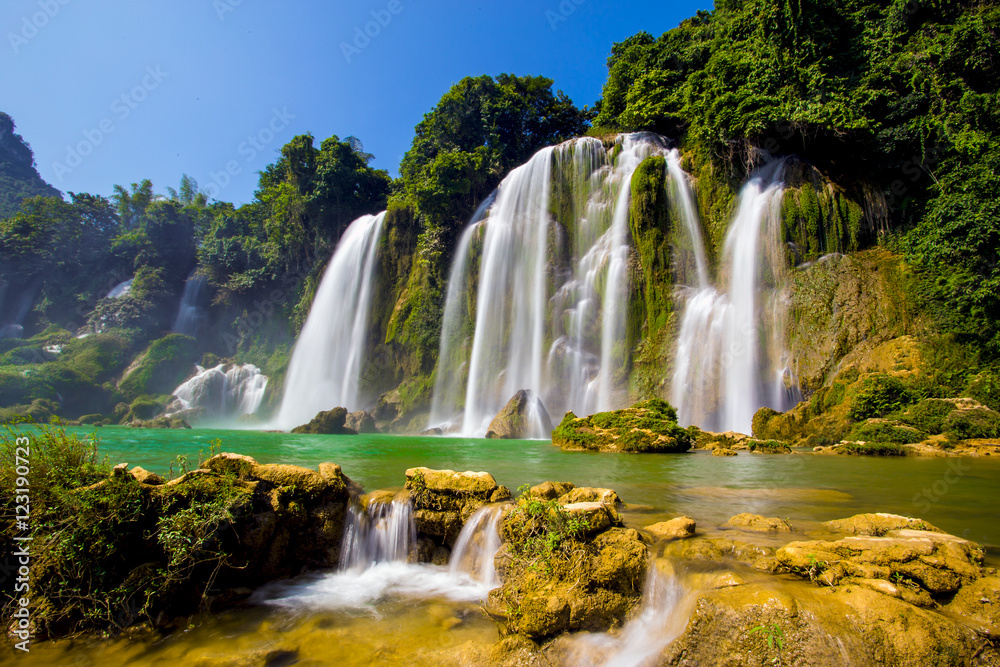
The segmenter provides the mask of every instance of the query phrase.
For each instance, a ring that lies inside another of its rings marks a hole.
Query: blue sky
[[[158,193],[177,185],[186,172],[219,199],[243,204],[252,198],[259,170],[275,159],[281,146],[298,133],[312,132],[318,142],[332,134],[357,136],[376,158],[373,164],[394,174],[418,123],[452,84],[469,75],[510,73],[548,76],[581,107],[599,98],[611,45],[643,29],[657,36],[711,3],[702,1],[510,0],[483,1],[365,0],[350,3],[301,0],[5,0],[0,5],[0,110],[9,113],[33,149],[41,176],[63,191],[111,194],[112,186],[151,178]]]

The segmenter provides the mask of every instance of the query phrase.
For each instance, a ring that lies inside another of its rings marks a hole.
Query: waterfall
[[[133,284],[134,278],[131,278],[116,285],[108,292],[104,298],[113,299],[121,298],[129,293]]]
[[[503,514],[504,505],[487,505],[476,511],[464,525],[453,548],[449,563],[449,570],[456,578],[464,576],[483,586],[486,592],[497,587],[501,584],[494,565],[495,554],[500,548],[499,524]]]
[[[670,568],[660,569],[655,561],[651,565],[645,582],[642,605],[639,614],[627,622],[618,633],[582,633],[570,640],[566,664],[594,667],[650,667],[658,663],[657,659],[667,646],[684,632],[690,615],[691,600],[687,595],[687,591]]]
[[[365,215],[352,222],[345,231],[336,248],[317,290],[305,324],[293,351],[286,378],[284,394],[277,418],[277,426],[288,429],[310,421],[319,412],[340,406],[357,410],[371,302],[376,269],[376,255],[385,217],[383,212],[377,215]]]
[[[192,273],[186,281],[178,311],[172,330],[172,332],[197,337],[205,316],[201,303],[203,289],[206,284],[206,277]]]
[[[173,392],[174,400],[166,409],[166,415],[178,415],[184,412],[189,419],[234,419],[244,415],[255,414],[260,406],[268,381],[268,377],[260,373],[260,369],[251,364],[231,365],[227,368],[224,363],[209,369],[197,367],[197,373],[179,386]]]
[[[785,355],[782,349],[786,295],[784,291],[785,262],[781,240],[780,204],[783,191],[784,162],[771,161],[752,176],[741,189],[735,213],[726,236],[720,261],[718,287],[703,281],[700,268],[698,286],[679,290],[679,295],[684,303],[675,356],[671,400],[677,408],[680,422],[716,430],[733,430],[749,433],[754,412],[764,404],[779,410],[789,409],[791,400],[785,389],[789,381]],[[695,250],[704,258],[704,248],[697,224],[689,224]],[[707,263],[699,259],[699,267]]]
[[[646,156],[666,153],[662,139],[646,132],[619,136],[611,152],[596,138],[577,139],[540,151],[504,179],[485,218],[466,230],[451,269],[441,337],[442,357],[449,365],[439,366],[431,425],[451,425],[467,436],[483,436],[491,419],[518,390],[529,389],[539,396],[550,414],[560,415],[569,410],[586,413],[615,408],[624,402],[624,388],[614,372],[621,367],[627,301],[630,287],[628,279],[630,185],[632,174]],[[531,437],[549,436],[540,422],[528,425]],[[472,245],[481,236],[478,265],[470,255]],[[474,316],[468,306],[473,286],[475,290]],[[461,346],[471,333],[472,343]]]
[[[408,501],[393,501],[389,503],[369,503],[367,510],[353,502],[349,508],[345,527],[340,560],[341,570],[358,569],[362,570],[379,563],[406,562],[411,548],[417,539],[412,506]]]

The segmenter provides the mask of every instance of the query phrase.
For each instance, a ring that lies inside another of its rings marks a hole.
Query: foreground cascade
[[[285,389],[276,422],[277,426],[288,429],[308,422],[320,412],[339,406],[356,409],[359,398],[359,389],[373,289],[377,267],[376,256],[385,218],[383,212],[377,215],[365,215],[352,222],[345,231],[331,259],[318,288],[306,322],[295,346],[285,382]]]
[[[620,135],[611,151],[597,138],[581,138],[542,150],[504,179],[491,201],[479,211],[459,241],[449,280],[430,424],[481,437],[496,414],[518,390],[531,390],[552,415],[572,410],[587,413],[614,408],[625,401],[624,381],[614,373],[623,366],[629,286],[628,274],[629,244],[628,221],[631,177],[645,157],[667,153],[663,139],[650,133]],[[539,418],[526,425],[526,437],[548,437],[544,422]]]

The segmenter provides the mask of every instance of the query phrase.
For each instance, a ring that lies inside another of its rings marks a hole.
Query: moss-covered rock
[[[790,532],[791,528],[785,520],[775,517],[770,518],[755,514],[749,513],[740,513],[730,518],[724,525],[724,527],[735,528],[757,532]]]
[[[475,511],[488,503],[505,501],[511,497],[509,490],[497,483],[491,474],[484,472],[458,472],[450,470],[435,470],[422,467],[407,469],[405,488],[413,505],[415,522],[418,536],[432,539],[435,545],[452,547],[463,525]]]
[[[546,434],[552,432],[552,424],[548,413],[540,399],[531,390],[519,390],[507,403],[490,423],[485,438],[494,439],[524,439],[532,436],[533,426],[532,421],[536,422],[541,430]]]
[[[490,592],[486,613],[501,625],[501,634],[519,634],[535,640],[549,639],[562,632],[584,630],[606,630],[620,625],[639,600],[647,565],[647,549],[637,531],[623,528],[614,506],[599,502],[561,504],[554,500],[544,501],[524,493],[502,518],[500,528],[503,543],[495,562],[503,581],[502,586]]]
[[[125,371],[118,383],[118,388],[125,400],[132,400],[143,395],[169,394],[189,376],[194,364],[202,355],[197,339],[179,334],[170,334],[151,343],[144,352],[139,355]]]
[[[650,399],[621,410],[595,414],[588,417],[580,418],[568,412],[552,434],[553,444],[569,450],[579,450],[583,449],[610,452],[660,452],[667,453],[688,451],[692,444],[691,435],[676,423],[676,412],[667,402],[660,399]]]
[[[894,530],[916,530],[934,532],[944,532],[924,520],[887,513],[865,513],[842,519],[825,522],[824,527],[834,532],[853,535],[876,536],[882,536]]]
[[[348,414],[345,420],[344,426],[354,431],[359,434],[378,433],[374,417],[370,413],[360,410]]]
[[[291,433],[304,434],[322,434],[357,435],[357,431],[349,427],[345,426],[348,414],[347,409],[339,406],[328,411],[321,411],[307,424],[301,425],[292,429]]]

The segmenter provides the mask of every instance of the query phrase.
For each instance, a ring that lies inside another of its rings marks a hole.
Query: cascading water
[[[120,298],[126,295],[130,292],[134,279],[135,278],[131,278],[113,286],[104,298],[115,299]]]
[[[197,367],[198,372],[173,391],[174,400],[166,410],[166,415],[179,415],[185,412],[185,417],[195,420],[226,420],[256,413],[262,401],[269,377],[260,374],[260,369],[251,364],[229,365],[221,364],[209,369]]]
[[[487,505],[476,511],[464,525],[453,548],[449,563],[449,570],[455,578],[466,577],[483,586],[485,593],[501,584],[494,565],[494,558],[501,545],[499,525],[504,509],[504,505]]]
[[[740,192],[736,213],[727,233],[720,262],[718,288],[702,280],[701,268],[697,286],[679,290],[684,303],[676,350],[671,400],[677,408],[680,422],[714,430],[731,430],[749,433],[754,412],[765,404],[781,411],[790,408],[793,400],[782,342],[786,296],[783,283],[786,271],[780,235],[780,207],[783,190],[784,161],[776,160],[767,164],[749,179]],[[688,224],[695,250],[705,257],[698,224]],[[699,267],[707,263],[698,260]]]
[[[687,591],[670,568],[661,569],[654,560],[650,567],[644,588],[642,605],[639,614],[627,622],[617,634],[600,633],[592,634],[582,633],[570,641],[566,663],[586,667],[651,667],[666,647],[684,632],[691,611]]]
[[[197,274],[192,274],[186,281],[178,311],[172,330],[172,332],[197,337],[205,317],[205,312],[201,303],[206,282],[205,277]]]
[[[354,409],[358,407],[359,391],[376,266],[376,255],[385,217],[384,211],[377,215],[365,215],[352,222],[345,231],[330,261],[315,296],[307,319],[294,349],[287,373],[284,394],[276,421],[278,427],[287,429],[308,422],[319,412],[340,406]]]
[[[416,540],[416,530],[413,515],[412,505],[407,501],[394,500],[389,503],[370,503],[366,509],[358,505],[352,504],[348,511],[341,553],[340,565],[342,570],[355,569],[363,570],[377,563],[396,562],[405,562],[409,555],[410,549]]]
[[[568,410],[586,413],[615,408],[625,400],[621,382],[615,378],[625,332],[625,305],[628,295],[628,219],[631,175],[646,156],[666,153],[662,140],[654,134],[621,135],[610,154],[597,138],[576,139],[538,152],[527,163],[512,171],[500,185],[486,217],[465,232],[451,271],[442,332],[442,357],[449,366],[439,368],[431,425],[448,425],[468,436],[483,436],[491,419],[517,390],[529,389],[541,398],[549,413],[557,416]],[[529,437],[548,437],[541,420],[529,420]],[[481,235],[481,258],[477,266],[470,261],[470,250]],[[474,325],[468,307],[472,285],[476,285]],[[456,384],[465,381],[464,399]]]

